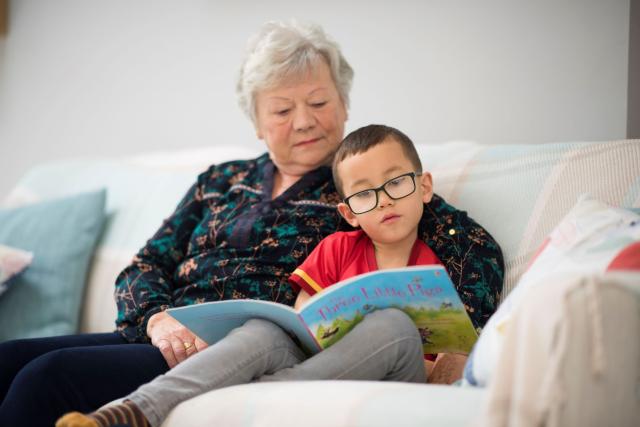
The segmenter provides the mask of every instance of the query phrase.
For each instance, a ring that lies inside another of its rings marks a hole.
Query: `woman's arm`
[[[435,253],[445,266],[475,327],[481,329],[497,308],[503,283],[504,265],[501,249],[491,235],[465,213],[448,204],[435,193],[431,202],[425,205],[424,213],[420,223],[420,237]]]
[[[172,298],[175,288],[173,277],[177,267],[185,258],[193,231],[203,218],[203,204],[202,199],[204,178],[208,175],[206,171],[188,191],[172,215],[164,221],[161,227],[137,254],[130,265],[123,270],[116,280],[115,295],[118,310],[117,327],[123,336],[131,342],[148,342],[147,325],[151,316],[173,306]]]

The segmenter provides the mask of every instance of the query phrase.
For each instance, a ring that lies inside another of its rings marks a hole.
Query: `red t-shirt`
[[[323,239],[300,266],[291,275],[289,281],[296,289],[302,288],[311,295],[338,282],[360,274],[378,270],[373,244],[370,238],[361,230],[346,232],[336,232]],[[409,258],[408,266],[421,265],[442,264],[433,251],[421,240],[416,239]]]

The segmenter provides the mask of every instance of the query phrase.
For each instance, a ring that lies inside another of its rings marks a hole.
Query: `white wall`
[[[348,130],[376,121],[399,127],[416,141],[472,139],[484,142],[538,142],[624,138],[625,133],[629,18],[629,0],[425,0],[365,1],[133,0],[13,0],[10,4],[9,33],[0,43],[0,198],[6,194],[28,167],[45,160],[76,155],[115,155],[159,149],[229,143],[257,145],[252,128],[237,107],[234,94],[235,78],[246,40],[265,20],[295,18],[319,22],[337,40],[356,72]]]

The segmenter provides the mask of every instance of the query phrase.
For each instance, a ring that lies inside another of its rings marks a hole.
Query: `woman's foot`
[[[77,412],[71,412],[66,414],[57,421],[55,427],[151,427],[140,410],[132,401],[126,401],[121,404],[109,406],[89,414],[84,414]]]

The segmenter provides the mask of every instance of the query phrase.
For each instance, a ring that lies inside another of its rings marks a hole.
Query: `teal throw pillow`
[[[18,276],[6,292],[0,298],[0,341],[14,339],[77,333],[86,276],[93,251],[105,221],[105,210],[106,190],[101,190],[12,209],[0,209],[0,244],[18,247],[33,254],[33,260],[30,266]]]

